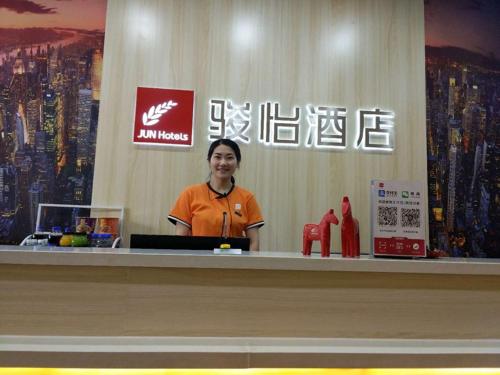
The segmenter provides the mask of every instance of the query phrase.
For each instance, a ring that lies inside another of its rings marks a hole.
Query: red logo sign
[[[147,144],[177,146],[193,146],[193,123],[194,91],[188,90],[165,89],[155,88],[137,87],[135,121],[134,127],[133,142],[139,144]]]

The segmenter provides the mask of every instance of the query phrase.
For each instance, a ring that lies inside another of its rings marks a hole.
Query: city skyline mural
[[[442,250],[440,254],[455,257],[500,257],[500,74],[500,3],[496,0],[425,0],[426,61],[426,118],[427,140],[430,248]]]
[[[106,0],[2,0],[0,4],[0,124],[0,244],[19,244],[24,237],[34,232],[38,203],[52,203],[83,205],[91,203],[96,138],[99,108],[106,11]]]

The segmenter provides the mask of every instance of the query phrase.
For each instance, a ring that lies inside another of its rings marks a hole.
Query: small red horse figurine
[[[351,207],[348,196],[344,196],[342,203],[342,213],[343,217],[341,227],[342,257],[359,257],[360,255],[359,225],[358,220],[352,216]]]
[[[330,209],[323,217],[319,224],[305,224],[303,231],[303,255],[311,255],[311,249],[313,241],[319,240],[321,245],[321,257],[330,257],[330,241],[331,237],[330,226],[331,223],[338,225],[339,222],[337,217],[335,215],[333,209]]]

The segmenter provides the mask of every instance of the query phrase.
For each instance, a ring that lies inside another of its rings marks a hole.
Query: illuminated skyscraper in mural
[[[91,117],[92,95],[92,91],[88,89],[79,89],[78,106],[78,116],[77,139],[77,169],[87,166],[89,154],[89,146],[90,124]]]
[[[54,48],[49,45],[47,46],[48,62],[48,80],[50,84],[52,84],[55,78],[58,71],[58,63],[57,52]]]
[[[102,54],[102,50],[98,49],[95,49],[92,56],[91,82],[92,88],[92,99],[96,101],[100,101],[101,74],[102,76],[102,62],[103,58]]]
[[[27,117],[28,139],[28,144],[33,145],[35,144],[35,135],[36,131],[40,129],[41,111],[41,105],[39,99],[33,99],[28,102],[27,107]]]
[[[22,151],[24,150],[25,140],[25,136],[27,132],[25,130],[25,122],[23,117],[17,112],[15,115],[15,151]]]
[[[11,215],[15,213],[16,207],[16,198],[17,178],[13,164],[9,165],[0,166],[0,209],[6,214]]]
[[[46,135],[45,151],[49,153],[54,153],[55,149],[56,123],[56,118],[57,114],[56,109],[56,96],[53,90],[49,89],[46,92],[43,98],[43,124],[42,128]]]
[[[447,227],[448,231],[453,231],[455,223],[455,193],[457,156],[457,150],[456,146],[452,144],[450,147],[448,159],[449,161],[449,178],[448,182],[447,215]]]
[[[448,96],[448,115],[453,118],[455,114],[454,98],[455,96],[455,81],[454,77],[449,79]]]

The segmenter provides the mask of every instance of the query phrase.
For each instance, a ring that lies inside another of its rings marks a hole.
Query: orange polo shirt
[[[179,222],[190,228],[193,236],[223,236],[223,230],[224,212],[226,212],[226,224],[230,237],[242,237],[246,236],[245,231],[248,229],[262,226],[264,223],[260,209],[252,193],[236,185],[227,195],[220,194],[210,189],[208,184],[199,184],[187,187],[180,195],[175,204],[168,217],[169,221],[175,224]]]

